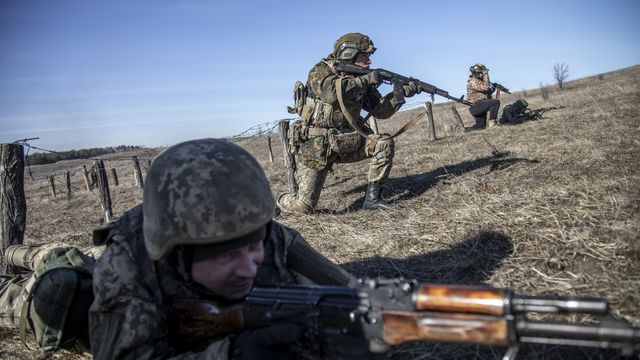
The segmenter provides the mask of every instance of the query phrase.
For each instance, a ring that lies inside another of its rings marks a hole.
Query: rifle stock
[[[584,346],[619,349],[628,354],[640,352],[640,330],[610,316],[608,302],[599,299],[576,297],[531,296],[517,295],[508,289],[479,286],[420,284],[402,279],[362,279],[358,287],[299,285],[254,288],[242,304],[223,308],[202,300],[179,300],[174,303],[172,317],[178,338],[216,337],[282,322],[293,322],[304,324],[307,339],[315,339],[313,349],[321,348],[322,340],[338,336],[350,336],[368,340],[371,352],[384,352],[387,347],[413,341],[423,341],[505,346],[517,347],[521,343],[533,343]],[[598,324],[578,325],[559,322],[534,322],[526,317],[531,313],[589,314],[608,318]]]

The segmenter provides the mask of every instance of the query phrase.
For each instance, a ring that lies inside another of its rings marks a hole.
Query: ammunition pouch
[[[359,133],[355,131],[343,132],[339,132],[334,129],[329,129],[328,134],[328,139],[331,150],[336,153],[341,154],[351,153],[356,152],[360,148],[361,142],[363,138]]]
[[[294,121],[290,126],[288,132],[289,150],[290,154],[295,155],[299,154],[300,150],[300,144],[304,141],[308,139],[308,126],[303,125],[302,121]]]

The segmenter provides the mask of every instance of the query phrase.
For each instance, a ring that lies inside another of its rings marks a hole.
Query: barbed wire
[[[274,133],[278,126],[281,121],[294,121],[299,119],[299,116],[294,118],[286,118],[255,125],[240,133],[229,137],[226,139],[236,139],[241,138],[256,137],[268,134]]]
[[[291,118],[284,118],[270,121],[254,125],[243,131],[235,135],[226,138],[232,140],[243,139],[257,139],[264,135],[270,135],[277,132],[278,128],[280,122],[285,121],[289,122],[299,120],[301,117],[295,117]],[[63,154],[66,152],[57,151],[36,146],[29,143],[30,140],[37,140],[39,137],[27,138],[14,141],[14,143],[22,145],[27,147],[25,158],[28,156],[30,149],[33,149],[55,154]],[[67,159],[70,160],[82,160],[86,162],[101,161],[131,161],[134,156],[121,157],[103,158],[93,157],[82,159]],[[425,101],[416,101],[409,103],[404,103],[399,112],[414,110],[425,105]],[[25,162],[32,180],[35,180],[29,163]],[[138,160],[145,161],[151,161],[155,158],[153,157],[138,157]],[[44,177],[52,175],[55,176],[64,174],[64,171],[58,171],[47,175]],[[71,170],[78,170],[81,166],[75,166]],[[40,175],[36,178],[42,178]],[[102,154],[108,155],[113,153]]]

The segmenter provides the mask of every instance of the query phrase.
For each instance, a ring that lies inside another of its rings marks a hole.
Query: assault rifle
[[[551,106],[553,107],[548,107],[529,110],[525,112],[525,115],[529,118],[533,120],[537,120],[542,119],[545,112],[565,108],[565,106]]]
[[[438,95],[457,102],[470,106],[473,104],[462,97],[458,98],[451,96],[447,91],[440,89],[435,86],[417,79],[401,75],[382,68],[372,69],[368,69],[362,68],[356,65],[346,63],[346,64],[341,63],[336,66],[336,71],[357,75],[364,75],[376,71],[380,74],[384,81],[393,85],[394,89],[394,96],[398,104],[403,104],[406,102],[404,98],[404,92],[402,86],[406,85],[410,82],[413,82],[417,85],[421,92],[425,92],[434,95]]]
[[[254,288],[242,304],[221,308],[214,303],[201,300],[178,300],[173,305],[173,326],[179,338],[189,339],[221,336],[270,325],[295,322],[304,326],[302,341],[305,349],[322,358],[354,348],[353,342],[336,340],[342,337],[358,338],[367,343],[366,353],[381,353],[387,351],[389,347],[411,341],[421,341],[509,346],[505,359],[514,359],[520,343],[567,345],[618,349],[625,355],[640,353],[640,330],[612,317],[607,301],[590,298],[516,295],[508,289],[478,286],[424,284],[400,279],[374,279],[360,280],[360,285],[356,287],[292,285],[288,286]],[[563,322],[544,322],[527,319],[530,313],[583,314],[606,318],[598,324],[582,325]]]
[[[492,85],[494,88],[499,90],[505,93],[510,94],[510,93],[509,89],[498,83],[493,82]]]

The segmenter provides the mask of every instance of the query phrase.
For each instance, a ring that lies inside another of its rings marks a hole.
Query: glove
[[[409,81],[409,83],[403,86],[405,97],[410,97],[420,93],[421,91],[418,85],[413,81]]]
[[[362,75],[358,78],[366,85],[377,86],[382,83],[383,83],[383,79],[379,72],[377,71],[373,71],[369,73],[368,74]]]
[[[241,333],[233,339],[230,350],[232,359],[254,360],[265,359],[295,359],[295,353],[289,351],[289,346],[297,341],[302,336],[302,327],[295,324],[284,324],[253,330],[248,330]]]

